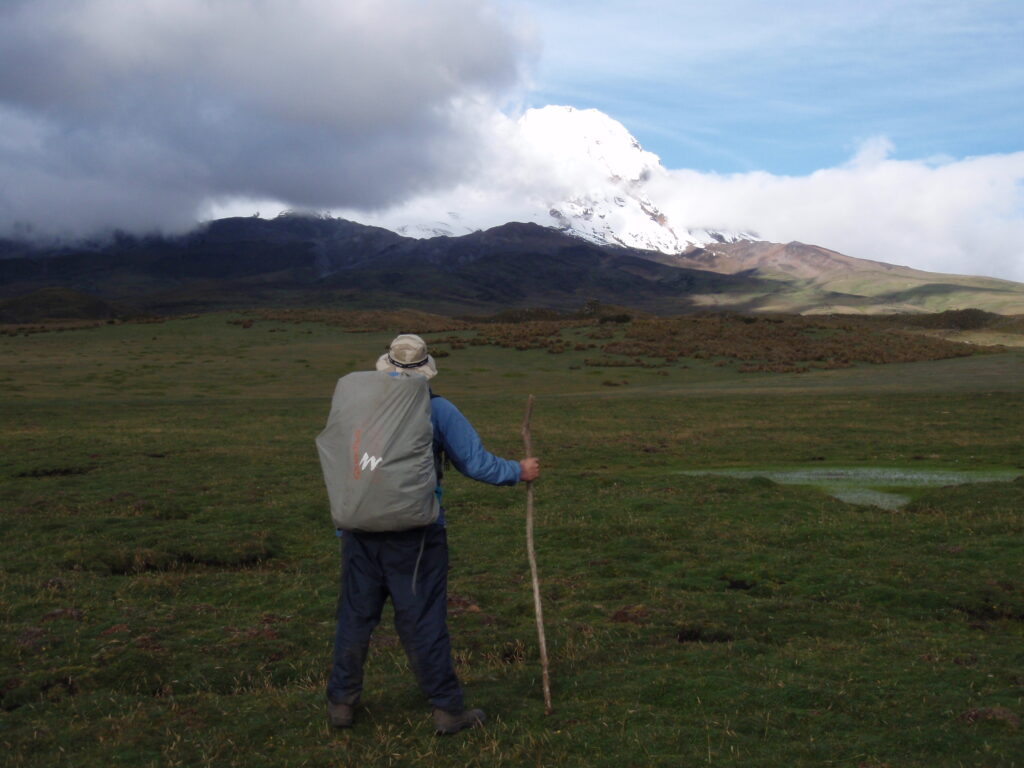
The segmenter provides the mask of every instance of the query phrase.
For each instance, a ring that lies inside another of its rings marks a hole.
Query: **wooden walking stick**
[[[533,493],[532,482],[527,482],[527,499],[526,530],[527,550],[531,573],[542,672],[542,682],[546,716],[550,715],[552,710],[547,652],[538,572],[533,537]],[[521,431],[523,436],[526,458],[532,457],[532,450],[530,432],[530,423],[534,399],[532,393],[528,398],[525,415]]]

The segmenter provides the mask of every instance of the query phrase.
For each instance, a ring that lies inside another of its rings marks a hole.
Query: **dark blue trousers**
[[[438,524],[400,532],[364,533],[346,532],[342,538],[341,596],[338,603],[333,665],[327,688],[327,697],[334,703],[357,704],[363,685],[363,669],[372,632],[379,622],[385,601],[390,597],[393,603],[395,627],[420,687],[433,706],[452,711],[462,710],[463,697],[452,663],[449,632],[446,625],[448,553],[445,528]]]

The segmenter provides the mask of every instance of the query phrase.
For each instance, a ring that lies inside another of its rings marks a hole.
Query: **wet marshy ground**
[[[900,508],[911,501],[915,492],[923,489],[976,483],[1009,481],[1022,474],[1020,470],[1008,469],[974,470],[920,469],[888,467],[816,467],[812,468],[737,468],[685,471],[685,475],[712,475],[746,479],[762,477],[783,485],[796,485],[816,487],[841,500],[854,504],[869,505],[891,510]]]

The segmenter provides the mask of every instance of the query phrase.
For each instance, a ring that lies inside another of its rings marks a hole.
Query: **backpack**
[[[419,375],[392,375],[385,372],[368,371],[351,373],[338,380],[327,424],[316,440],[334,524],[337,529],[347,531],[399,531],[422,526],[437,521],[440,507],[437,494],[438,474],[434,456],[429,383]]]

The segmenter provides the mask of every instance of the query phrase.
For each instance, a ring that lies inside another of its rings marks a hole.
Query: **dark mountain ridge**
[[[117,234],[104,244],[18,246],[20,257],[0,259],[0,299],[19,296],[47,287],[60,286],[144,310],[193,311],[198,308],[241,307],[273,303],[355,301],[365,306],[398,302],[428,307],[432,302],[466,309],[520,306],[571,307],[590,297],[660,311],[685,311],[689,306],[688,296],[697,292],[727,292],[751,288],[751,278],[655,263],[642,252],[592,244],[556,230],[533,224],[513,223],[459,237],[407,238],[385,229],[334,218],[290,214],[267,220],[254,217],[215,220],[181,236]]]
[[[1005,314],[1024,313],[1024,285],[991,279],[934,274],[850,257],[817,246],[746,241],[718,244],[673,255],[594,243],[558,230],[528,223],[511,223],[457,237],[409,238],[389,230],[325,216],[286,214],[269,220],[255,217],[214,220],[180,236],[115,234],[103,241],[37,244],[12,240],[0,241],[0,302],[50,288],[65,288],[138,312],[169,313],[268,306],[350,306],[366,308],[403,306],[443,312],[492,312],[506,308],[577,308],[588,298],[658,313],[679,313],[701,309],[799,313],[917,313],[976,307]]]

